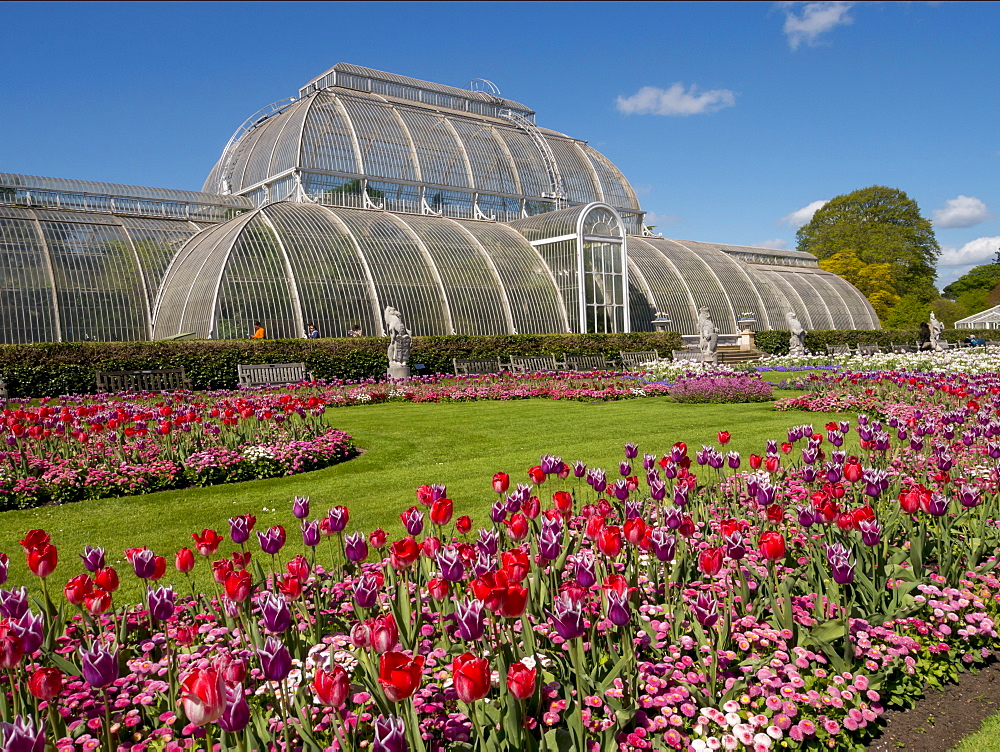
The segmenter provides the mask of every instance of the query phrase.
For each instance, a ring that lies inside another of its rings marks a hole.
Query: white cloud
[[[685,116],[712,113],[735,104],[735,92],[724,89],[718,89],[699,92],[697,86],[693,84],[689,87],[679,82],[666,89],[650,86],[643,87],[636,93],[628,97],[618,96],[617,101],[617,109],[624,114],[651,114],[669,116]]]
[[[810,46],[816,45],[820,35],[830,31],[839,26],[853,24],[853,19],[848,13],[856,3],[836,0],[820,0],[822,1],[804,3],[796,2],[783,2],[778,5],[783,8],[785,15],[784,32],[788,39],[789,46],[794,50],[804,43]],[[800,7],[802,12],[795,13]]]
[[[679,216],[662,214],[654,212],[648,211],[645,213],[644,226],[652,226],[656,228],[653,232],[661,232],[667,225],[679,222],[681,218]]]
[[[765,240],[751,244],[752,247],[758,247],[779,250],[783,250],[787,249],[787,243],[784,239],[778,238],[773,238],[775,239]]]
[[[978,238],[966,243],[959,248],[944,246],[938,261],[938,266],[943,267],[970,266],[987,263],[994,259],[997,252],[1000,248],[1000,236],[989,236]]]
[[[786,224],[795,228],[801,227],[810,221],[817,210],[824,206],[828,200],[817,200],[779,219],[775,224]]]
[[[935,225],[940,228],[961,228],[973,226],[988,220],[993,217],[984,202],[977,198],[960,195],[958,197],[947,201],[933,213],[933,220]]]

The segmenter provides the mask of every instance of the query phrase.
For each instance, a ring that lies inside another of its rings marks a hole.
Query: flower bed
[[[24,746],[43,735],[59,749],[187,749],[219,743],[222,749],[522,750],[551,749],[861,749],[887,707],[911,704],[925,683],[941,683],[996,650],[1000,584],[994,572],[1000,539],[997,477],[1000,391],[989,378],[934,386],[933,411],[906,405],[910,377],[880,382],[877,393],[894,396],[891,419],[797,426],[745,459],[725,450],[730,436],[720,431],[718,445],[691,451],[679,443],[653,456],[628,443],[620,466],[610,472],[547,455],[514,488],[503,472],[492,479],[495,504],[481,525],[459,515],[442,486],[420,486],[415,505],[401,514],[405,536],[391,543],[382,530],[348,533],[349,511],[338,506],[315,519],[305,498],[292,503],[302,531],[291,543],[279,526],[252,535],[253,517],[233,517],[227,537],[206,529],[172,558],[180,573],[211,566],[217,589],[205,595],[159,586],[169,561],[144,548],[126,552],[133,573],[148,585],[142,606],[114,604],[118,579],[98,549],[87,549],[80,564],[58,564],[58,550],[45,532],[31,530],[22,541],[29,567],[47,586],[39,614],[20,587],[0,592],[0,666],[8,669],[2,734]],[[849,456],[843,447],[856,434],[861,456]],[[282,568],[276,559],[302,552]]]
[[[109,395],[99,399],[65,398],[35,406],[26,403],[3,411],[0,427],[0,510],[105,497],[136,495],[153,491],[288,475],[325,467],[348,458],[355,453],[350,437],[324,423],[326,403],[322,396],[266,392],[201,395],[179,392],[169,396]]]

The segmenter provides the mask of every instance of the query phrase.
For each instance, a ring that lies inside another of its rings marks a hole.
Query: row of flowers
[[[987,378],[937,384],[926,409],[904,404],[918,381],[886,376],[872,391],[893,400],[882,415],[818,426],[799,424],[747,457],[728,450],[730,434],[720,431],[717,444],[692,450],[680,443],[653,454],[627,443],[619,467],[603,469],[545,454],[518,482],[502,472],[483,482],[496,501],[485,521],[459,515],[444,486],[422,486],[401,520],[406,535],[391,541],[385,532],[352,530],[349,509],[340,505],[316,515],[305,497],[292,501],[300,530],[256,530],[252,515],[233,517],[228,531],[200,530],[176,553],[128,550],[129,573],[109,568],[102,550],[88,546],[75,566],[61,562],[56,543],[43,530],[30,531],[21,542],[30,571],[40,578],[43,596],[36,611],[22,582],[0,592],[0,667],[6,670],[3,732],[7,746],[54,743],[58,749],[170,749],[399,750],[676,749],[862,748],[886,708],[910,703],[927,679],[939,680],[982,661],[998,646],[999,581],[993,571],[999,539],[1000,388]],[[145,581],[142,605],[115,602],[120,575]],[[212,573],[213,592],[188,594],[183,579],[197,568]],[[830,391],[859,389],[875,375],[828,382]]]

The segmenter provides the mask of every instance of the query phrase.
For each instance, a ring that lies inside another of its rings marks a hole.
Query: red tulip
[[[584,533],[587,538],[591,540],[596,540],[605,526],[605,518],[599,515],[593,515],[587,519],[585,526]]]
[[[63,683],[63,674],[58,668],[44,667],[36,670],[28,679],[28,689],[31,695],[40,700],[49,701],[58,696],[61,691]]]
[[[488,611],[496,612],[500,610],[506,597],[509,583],[505,572],[501,570],[496,572],[486,572],[471,582],[470,586],[474,596],[483,603]]]
[[[296,576],[289,574],[285,574],[280,577],[277,583],[278,591],[286,601],[291,601],[296,599],[302,594],[302,581]]]
[[[438,553],[442,547],[440,539],[435,536],[427,536],[422,542],[420,546],[421,552],[423,555],[432,561],[435,561]]]
[[[501,556],[502,568],[506,575],[509,582],[516,583],[522,582],[526,578],[530,568],[530,564],[528,554],[521,549],[513,549],[503,552]]]
[[[780,466],[780,459],[776,456],[770,455],[765,458],[764,465],[767,472],[772,473],[776,472]]]
[[[915,489],[911,487],[900,492],[898,499],[900,506],[904,512],[911,514],[915,513],[918,509],[920,505],[920,493]]]
[[[745,521],[739,521],[735,519],[725,519],[720,522],[720,532],[725,537],[731,536],[735,532],[742,532],[746,525]]]
[[[33,549],[37,548],[50,543],[50,537],[48,533],[41,529],[32,529],[27,532],[25,538],[19,542],[27,553]]]
[[[460,534],[465,535],[472,529],[472,519],[467,515],[462,515],[456,521],[456,531]]]
[[[749,457],[749,463],[751,468],[756,470],[761,468],[763,462],[763,458],[759,455],[755,454],[751,454]]]
[[[231,572],[226,576],[224,584],[227,597],[231,600],[237,603],[241,603],[249,597],[251,589],[251,578],[250,573],[246,570],[236,570]]]
[[[848,531],[856,529],[856,526],[854,518],[852,514],[848,512],[843,512],[836,517],[836,524],[841,530]]]
[[[532,495],[529,499],[522,504],[521,510],[525,516],[531,519],[536,519],[540,513],[541,509],[539,497]]]
[[[201,534],[193,533],[191,537],[194,539],[196,548],[199,554],[206,556],[214,555],[218,549],[221,543],[225,540],[224,536],[220,536],[214,529],[203,529]]]
[[[519,618],[525,611],[528,594],[527,589],[519,585],[515,584],[507,586],[499,611],[502,616],[509,618]]]
[[[683,536],[687,538],[693,536],[696,528],[692,519],[690,516],[684,516],[678,529],[678,532]]]
[[[398,645],[399,639],[398,628],[392,613],[383,616],[375,618],[371,620],[370,631],[372,647],[377,654],[384,654],[390,652]]]
[[[511,540],[518,541],[523,540],[526,536],[528,532],[528,525],[527,518],[522,513],[515,513],[508,519],[504,520],[504,524],[508,527],[508,535]]]
[[[553,500],[556,508],[563,513],[571,513],[573,506],[573,498],[571,494],[565,491],[559,491],[553,494]]]
[[[85,596],[91,592],[93,588],[93,583],[87,574],[79,574],[68,581],[64,588],[64,594],[68,602],[75,606],[82,606]]]
[[[379,671],[379,682],[387,699],[392,702],[398,702],[411,696],[420,685],[425,658],[421,656],[411,657],[405,653],[397,652],[387,652],[381,655]]]
[[[823,503],[817,511],[819,512],[821,521],[826,524],[829,524],[837,519],[839,515],[839,506],[834,500],[828,500]]]
[[[111,593],[100,587],[94,587],[91,592],[84,597],[84,607],[90,615],[98,616],[106,612],[111,608],[112,602],[112,598]]]
[[[784,518],[784,510],[779,504],[772,504],[766,511],[767,520],[773,524],[780,524]]]
[[[300,554],[286,564],[286,571],[291,575],[303,581],[307,581],[310,573],[310,567],[304,555]]]
[[[678,450],[680,454],[685,455],[687,454],[687,447],[686,443],[682,442],[676,442],[672,445],[672,449]]]
[[[854,529],[858,530],[861,522],[875,519],[874,509],[867,505],[853,510],[851,513],[854,523]]]
[[[708,576],[713,577],[717,575],[721,569],[723,564],[723,551],[721,547],[711,547],[702,550],[699,554],[698,561],[699,570],[704,574]]]
[[[489,663],[486,659],[478,658],[469,653],[464,653],[455,659],[452,666],[454,687],[459,699],[466,703],[470,703],[483,698],[489,693],[490,687],[491,672]]]
[[[522,662],[515,662],[508,668],[507,683],[508,690],[517,700],[524,700],[531,696],[535,690],[537,674],[537,668],[528,669]]]
[[[56,567],[58,562],[58,553],[56,547],[48,543],[43,543],[37,547],[30,549],[27,553],[27,565],[33,574],[42,578],[49,576]]]
[[[728,444],[731,438],[730,432],[726,431],[718,431],[717,437],[719,444],[724,445]]]
[[[350,679],[344,668],[338,664],[333,664],[330,672],[318,667],[311,686],[315,695],[320,703],[328,707],[340,708],[344,706],[350,690]]]
[[[528,471],[529,480],[536,484],[542,484],[546,479],[546,475],[540,466],[533,466]]]
[[[175,554],[175,567],[179,573],[187,573],[193,570],[195,563],[193,551],[189,548],[183,547]]]
[[[402,569],[408,567],[418,560],[420,549],[413,536],[408,536],[400,540],[393,542],[390,547],[390,562],[394,569]]]
[[[429,485],[423,484],[416,489],[416,496],[419,503],[425,506],[430,506],[433,501],[433,491]]]
[[[446,525],[450,522],[453,515],[454,507],[452,499],[444,498],[433,501],[430,512],[430,519],[433,524],[438,526],[442,526]]]
[[[605,592],[610,590],[614,591],[620,595],[626,595],[629,589],[627,580],[623,575],[617,574],[612,574],[607,576],[602,584],[602,588]]]
[[[233,562],[229,559],[223,559],[212,562],[213,577],[218,584],[224,584],[227,576],[235,569]]]
[[[623,540],[621,530],[618,526],[607,526],[602,529],[596,540],[596,544],[601,553],[610,558],[614,558],[621,552],[623,545]]]
[[[386,545],[387,535],[381,528],[377,528],[369,534],[369,544],[372,548],[379,549],[383,548]]]
[[[204,669],[192,669],[181,682],[181,696],[180,703],[189,722],[197,726],[203,726],[216,721],[222,716],[226,706],[226,689],[222,674],[211,668]]]
[[[863,474],[863,469],[860,462],[857,457],[851,457],[848,458],[844,465],[843,472],[844,477],[852,483],[860,480]]]
[[[449,582],[440,578],[434,578],[428,581],[427,586],[428,592],[433,599],[438,601],[442,601],[446,599],[450,592]]]
[[[508,473],[498,472],[493,477],[492,485],[495,493],[502,494],[508,490],[510,481]]]
[[[95,585],[109,593],[115,592],[119,586],[119,579],[116,570],[110,567],[105,567],[94,573],[94,581]]]
[[[162,578],[166,571],[166,560],[164,556],[154,556],[154,570],[149,579],[154,581]]]
[[[0,622],[0,668],[11,669],[17,666],[23,656],[23,645],[20,636],[13,630],[8,620],[5,619]]]
[[[633,518],[625,521],[623,528],[624,535],[626,540],[633,544],[638,544],[646,536],[648,525],[642,518]]]
[[[759,550],[763,557],[770,561],[777,561],[785,558],[786,549],[786,545],[784,537],[780,533],[773,531],[768,531],[761,535],[759,541]]]

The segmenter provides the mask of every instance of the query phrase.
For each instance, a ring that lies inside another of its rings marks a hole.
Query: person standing
[[[308,338],[313,339],[319,338],[320,334],[314,323],[309,323],[308,327],[307,336]]]
[[[359,337],[363,336],[363,333],[360,324],[354,323],[351,328],[348,332],[348,336],[353,337]]]
[[[252,338],[255,339],[264,339],[266,335],[265,329],[260,321],[256,321],[254,325],[255,329]]]

